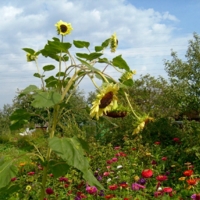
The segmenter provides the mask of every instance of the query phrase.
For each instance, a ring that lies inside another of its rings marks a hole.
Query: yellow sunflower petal
[[[70,34],[73,29],[70,23],[63,22],[61,19],[60,21],[55,24],[55,25],[57,29],[58,35],[63,35],[64,36],[68,34]]]

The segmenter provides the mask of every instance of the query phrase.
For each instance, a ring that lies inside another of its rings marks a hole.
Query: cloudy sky
[[[57,21],[62,20],[71,23],[74,30],[69,36],[65,37],[65,41],[82,40],[90,41],[91,46],[99,45],[112,34],[116,32],[119,42],[119,46],[117,51],[114,56],[122,54],[123,58],[127,61],[131,69],[134,69],[138,72],[135,78],[139,78],[140,74],[150,74],[156,77],[160,75],[167,77],[164,67],[164,59],[170,60],[171,49],[177,52],[179,57],[184,58],[188,45],[188,41],[192,39],[194,31],[199,34],[200,30],[200,26],[199,22],[200,16],[200,0],[170,0],[166,1],[162,0],[82,0],[36,0],[32,1],[22,0],[8,0],[0,2],[0,105],[0,109],[6,104],[11,104],[17,90],[20,90],[31,84],[40,85],[39,79],[32,77],[36,70],[34,63],[27,63],[25,53],[21,49],[25,47],[37,50],[43,48],[47,40],[51,40],[52,37],[58,37],[54,26]],[[92,90],[91,84],[88,80],[84,80],[81,87],[87,93]],[[45,64],[49,64],[52,62],[41,57],[38,62],[41,69]],[[113,77],[117,78],[116,72],[111,72]]]

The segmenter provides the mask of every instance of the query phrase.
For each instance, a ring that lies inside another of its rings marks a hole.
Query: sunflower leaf
[[[90,43],[86,41],[84,41],[74,40],[73,43],[77,48],[85,48],[83,47],[88,48],[90,44]]]
[[[61,94],[57,93],[59,92],[47,91],[41,91],[33,95],[34,100],[32,102],[32,106],[36,108],[42,108],[51,107],[57,104],[61,101]]]
[[[110,41],[110,38],[107,39],[103,42],[101,46],[104,48],[105,48],[109,45]]]
[[[94,52],[89,54],[83,53],[76,53],[77,56],[81,58],[83,58],[87,60],[91,61],[98,58],[104,54],[101,53]]]
[[[24,50],[26,52],[31,54],[32,55],[36,52],[32,49],[30,48],[22,48],[22,50]]]
[[[98,52],[103,50],[105,48],[101,46],[95,46],[95,51]]]
[[[47,65],[43,67],[43,70],[46,71],[50,71],[56,68],[55,67],[54,65]]]
[[[112,61],[113,65],[121,69],[125,69],[126,71],[130,71],[130,69],[128,65],[124,59],[123,60],[122,55],[120,55],[114,58],[113,59]]]

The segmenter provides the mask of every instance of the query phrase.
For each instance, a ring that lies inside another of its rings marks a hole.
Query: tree
[[[179,58],[176,52],[172,51],[171,55],[173,60],[169,61],[169,60],[165,61],[165,68],[168,74],[170,83],[175,87],[177,88],[178,93],[173,93],[174,97],[173,97],[178,103],[179,108],[184,112],[188,112],[195,111],[199,112],[200,110],[199,103],[200,105],[200,38],[195,32],[193,36],[193,40],[190,40],[189,43],[188,49],[186,55],[185,54],[186,60],[184,61]]]

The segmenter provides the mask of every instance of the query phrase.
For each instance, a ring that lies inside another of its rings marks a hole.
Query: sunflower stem
[[[124,92],[126,99],[129,105],[134,116],[138,119],[140,119],[137,115],[133,109],[133,108],[129,100],[128,95],[126,92]]]

